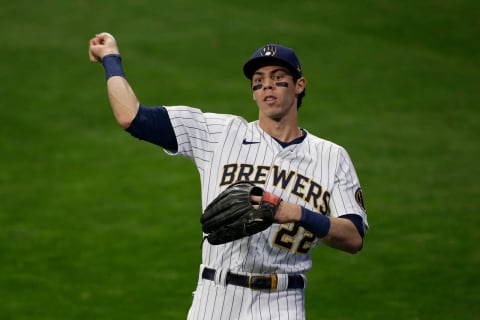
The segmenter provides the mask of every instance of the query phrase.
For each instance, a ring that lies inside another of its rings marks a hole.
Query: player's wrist
[[[301,219],[301,206],[285,201],[281,201],[278,206],[276,212],[275,217],[275,221],[282,224],[284,223],[299,222]]]
[[[311,232],[319,238],[322,238],[329,234],[331,223],[330,218],[325,215],[315,212],[301,206],[301,218],[299,224],[307,230]]]
[[[102,57],[102,62],[105,72],[106,80],[113,76],[119,76],[125,78],[126,78],[125,72],[124,72],[122,64],[122,60],[120,54],[108,54]]]

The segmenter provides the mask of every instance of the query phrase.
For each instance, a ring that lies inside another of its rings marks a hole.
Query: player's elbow
[[[349,248],[351,249],[347,251],[348,253],[355,254],[359,253],[362,250],[363,246],[364,245],[360,245],[358,246],[353,246]]]
[[[114,112],[115,118],[120,127],[124,129],[128,129],[131,126],[134,119],[136,115],[136,112],[125,112],[119,113],[121,112]]]
[[[339,239],[341,238],[336,238],[336,239],[330,236],[328,236],[324,240],[327,245],[334,248],[351,254],[355,254],[359,252],[363,247],[363,239],[359,234],[357,235],[353,235],[345,238]]]
[[[129,128],[136,117],[140,109],[140,105],[138,101],[134,103],[125,104],[125,105],[117,103],[112,103],[112,107],[114,116],[118,124],[124,129]]]
[[[117,122],[122,129],[127,129],[131,126],[132,122],[132,120],[127,118],[122,118],[116,117]]]
[[[363,247],[363,239],[360,237],[356,238],[351,240],[349,244],[346,246],[346,250],[343,250],[351,254],[355,254],[359,252]]]

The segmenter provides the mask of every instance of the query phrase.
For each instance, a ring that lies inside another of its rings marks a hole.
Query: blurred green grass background
[[[166,156],[159,148],[131,138],[117,126],[109,109],[102,66],[87,61],[88,40],[97,32],[107,31],[117,36],[127,75],[141,101],[147,105],[193,105],[206,111],[239,114],[252,121],[257,117],[247,81],[242,77],[241,66],[254,50],[271,41],[296,48],[308,82],[307,95],[300,111],[300,124],[311,132],[347,147],[363,186],[371,227],[366,237],[364,250],[354,257],[322,246],[313,252],[314,267],[308,276],[307,319],[476,319],[480,318],[479,277],[480,257],[478,160],[480,129],[479,2],[471,0],[413,1],[282,1],[270,2],[205,0],[127,1],[34,1],[18,0],[0,5],[1,81],[0,182],[0,319],[185,319],[200,262],[200,196],[198,175],[191,161]]]

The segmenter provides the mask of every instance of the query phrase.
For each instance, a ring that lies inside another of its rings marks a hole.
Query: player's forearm
[[[139,106],[139,102],[133,90],[126,79],[122,77],[118,76],[111,76],[107,81],[108,94],[110,103],[115,117],[120,126],[125,129],[129,127],[138,112]]]
[[[276,220],[284,223],[287,222],[297,222],[307,230],[311,232],[317,237],[321,239],[326,244],[334,248],[351,253],[357,253],[362,247],[363,239],[356,227],[350,220],[346,219],[329,217],[307,209],[298,205],[286,202],[283,202],[276,216]]]
[[[133,90],[127,80],[121,62],[121,56],[118,54],[110,54],[103,57],[102,62],[105,70],[107,81],[108,94],[111,106],[115,117],[120,126],[125,129],[129,127],[138,112],[139,106],[139,102]]]
[[[351,221],[347,219],[339,218],[328,217],[330,220],[330,229],[327,235],[323,238],[323,242],[329,246],[346,252],[352,253],[356,253],[362,249],[363,239],[355,226]]]

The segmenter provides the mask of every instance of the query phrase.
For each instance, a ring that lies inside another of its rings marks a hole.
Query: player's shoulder
[[[325,138],[320,137],[313,134],[304,129],[307,133],[306,140],[308,143],[313,144],[318,147],[332,149],[332,150],[341,151],[345,150],[346,149],[342,146],[332,141]]]
[[[242,117],[241,116],[223,113],[219,113],[207,112],[204,114],[208,117],[213,118],[219,118],[223,119],[227,121],[234,122],[242,123],[243,124],[247,124],[247,120],[246,120]]]
[[[307,136],[305,140],[309,149],[315,149],[317,153],[320,157],[327,157],[331,159],[337,159],[337,161],[350,161],[350,156],[346,148],[343,146],[330,140],[313,135],[307,133]]]
[[[190,117],[198,119],[202,118],[206,120],[212,121],[225,122],[237,120],[238,121],[245,121],[244,119],[238,116],[229,114],[222,113],[208,112],[203,111],[201,108],[192,106],[178,105],[173,106],[163,106],[167,111],[171,117],[175,117],[179,116],[184,117]]]

